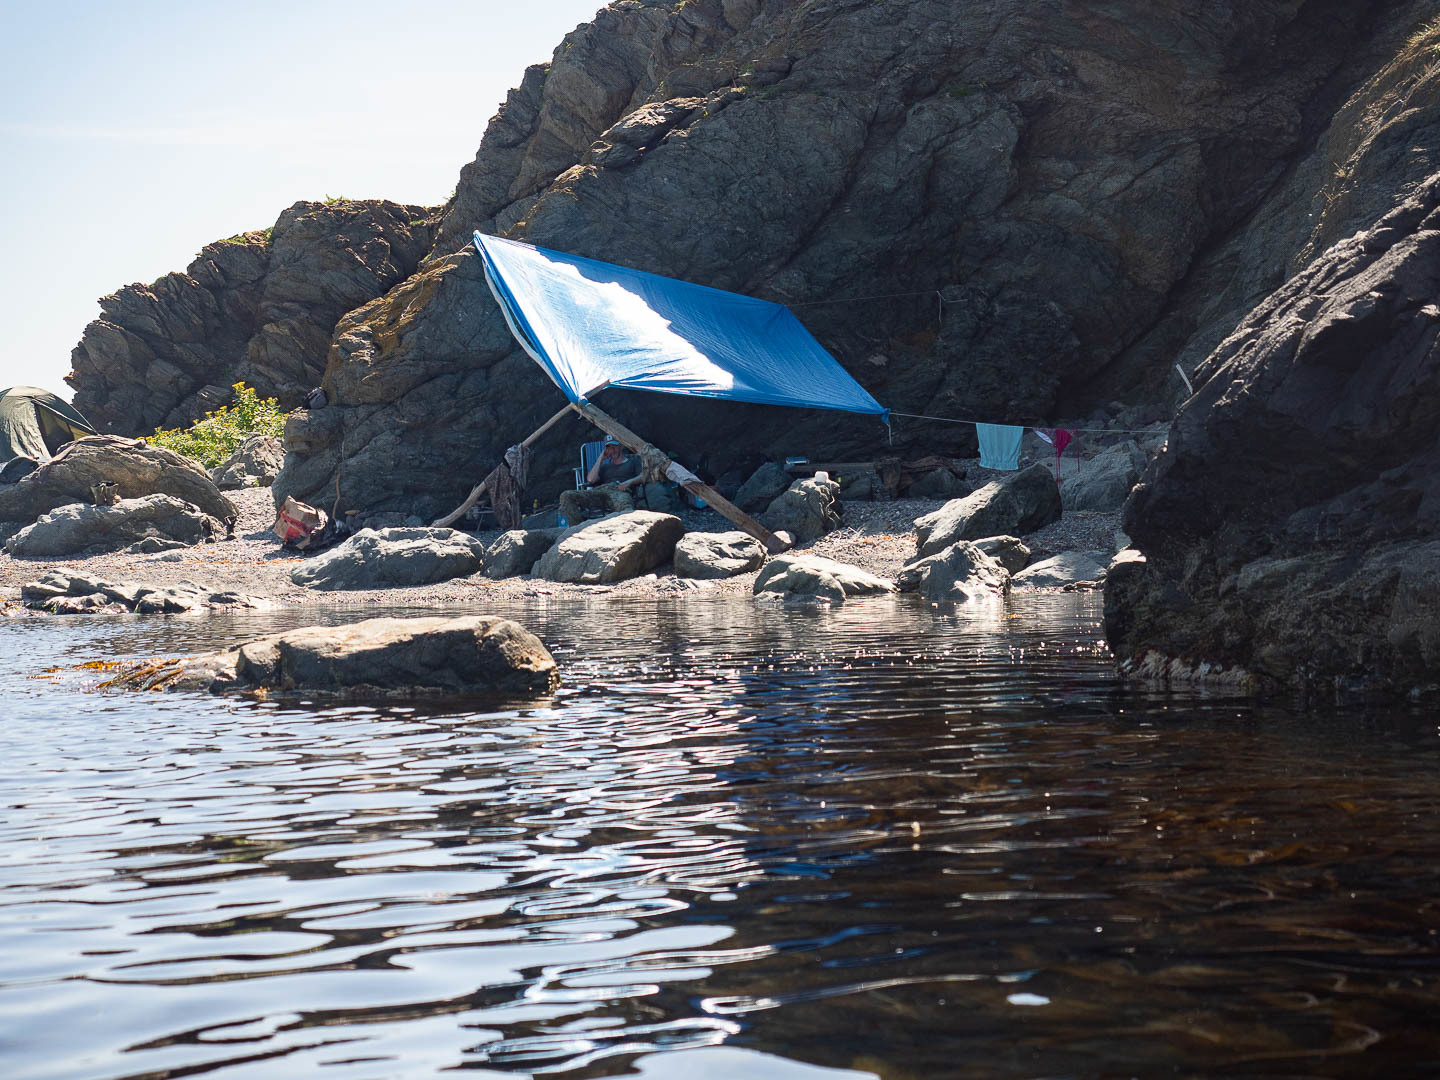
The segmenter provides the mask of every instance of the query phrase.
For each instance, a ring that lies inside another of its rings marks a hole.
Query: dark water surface
[[[197,651],[288,626],[374,615],[321,609],[245,618],[85,618],[0,621],[0,1077],[417,1077],[457,1068],[476,1076],[525,1075],[767,1078],[1163,1075],[1428,1075],[1440,1070],[1440,741],[1436,717],[1415,711],[1300,713],[1213,696],[1124,692],[1114,680],[1095,599],[1052,596],[973,616],[888,599],[801,612],[728,599],[509,607],[553,649],[567,682],[557,699],[524,709],[343,707],[81,692],[74,672],[34,677],[50,665]]]

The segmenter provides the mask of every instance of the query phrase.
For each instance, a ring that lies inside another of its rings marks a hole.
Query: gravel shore
[[[389,606],[473,603],[492,597],[579,596],[668,597],[697,592],[751,594],[755,573],[719,581],[699,581],[677,578],[667,565],[636,579],[610,585],[568,585],[525,577],[494,581],[479,574],[430,585],[396,589],[318,592],[295,585],[288,575],[305,557],[283,549],[271,532],[275,512],[269,490],[261,488],[228,493],[240,511],[234,539],[158,555],[107,554],[68,560],[16,559],[0,551],[0,613],[15,616],[29,613],[19,605],[20,587],[52,570],[83,572],[117,583],[139,583],[164,588],[186,580],[216,590],[232,590],[281,604],[314,603]],[[944,504],[931,500],[845,503],[842,527],[800,549],[853,565],[883,577],[894,577],[916,550],[914,520]],[[1119,514],[1075,512],[1024,538],[1038,560],[1065,550],[1114,550]],[[735,527],[712,511],[687,511],[687,529],[727,532]],[[499,533],[478,534],[487,543]]]

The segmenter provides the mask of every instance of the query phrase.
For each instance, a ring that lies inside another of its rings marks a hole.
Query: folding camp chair
[[[592,486],[586,479],[589,472],[601,455],[604,445],[604,439],[583,443],[580,448],[580,464],[575,470],[575,490],[586,490]]]

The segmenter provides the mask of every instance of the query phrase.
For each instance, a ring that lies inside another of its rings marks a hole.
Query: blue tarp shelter
[[[580,402],[606,385],[666,393],[873,414],[888,422],[888,412],[815,340],[788,308],[774,303],[475,232],[474,241],[484,263],[486,279],[515,337],[572,402]]]

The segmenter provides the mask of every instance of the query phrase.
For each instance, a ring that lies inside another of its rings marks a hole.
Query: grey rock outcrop
[[[1093,458],[1062,472],[1060,491],[1063,505],[1067,510],[1117,512],[1139,479],[1146,463],[1146,456],[1135,441],[1128,441],[1104,449]]]
[[[320,382],[335,323],[345,313],[378,296],[413,272],[434,238],[433,209],[389,202],[340,199],[295,204],[281,214],[271,229],[238,236],[206,246],[184,273],[171,273],[147,286],[134,284],[101,299],[101,316],[87,326],[71,357],[75,404],[100,431],[128,435],[147,434],[157,427],[184,427],[231,400],[233,382],[243,381],[288,409],[298,407],[307,391]]]
[[[790,599],[813,598],[834,602],[844,602],[847,598],[895,592],[894,584],[857,567],[815,555],[788,555],[771,558],[760,571],[753,586],[754,595],[768,594]]]
[[[6,552],[15,557],[65,557],[114,551],[148,538],[170,539],[189,545],[223,538],[226,534],[225,524],[183,501],[168,495],[156,494],[137,499],[127,499],[110,506],[95,506],[79,503],[62,506],[43,515],[34,523],[21,530],[4,543]]]
[[[971,487],[951,469],[941,467],[928,473],[911,484],[905,493],[905,497],[917,499],[939,499],[948,500],[963,496],[971,491]]]
[[[120,499],[133,500],[161,493],[193,505],[203,513],[223,521],[237,517],[236,507],[219,490],[201,466],[173,451],[134,440],[110,436],[90,436],[71,443],[62,452],[15,485],[0,491],[0,521],[34,522],[46,512],[71,504],[90,502],[96,484],[113,483]]]
[[[788,489],[795,478],[778,463],[768,460],[757,468],[741,486],[732,501],[741,509],[750,513],[760,512],[767,508],[773,500]]]
[[[732,531],[724,533],[688,533],[677,543],[674,553],[674,569],[678,577],[700,579],[716,579],[734,576],[756,570],[766,561],[765,548],[755,539],[744,532]]]
[[[507,531],[491,543],[484,553],[484,568],[487,577],[497,580],[529,573],[538,559],[552,547],[563,531],[557,528],[511,530]]]
[[[387,697],[488,694],[532,697],[550,694],[560,682],[555,662],[538,638],[513,621],[491,616],[370,619],[340,627],[308,627],[263,637],[221,652],[138,667],[120,675],[109,685],[119,688],[183,690],[220,694],[264,691]]]
[[[939,552],[906,565],[896,579],[896,588],[903,593],[914,592],[933,602],[960,603],[1001,599],[1010,588],[1010,573],[999,562],[983,552],[976,544],[961,540]]]
[[[992,482],[963,498],[951,501],[936,511],[916,520],[917,556],[921,558],[940,552],[960,540],[974,541],[1001,535],[1023,536],[1061,518],[1060,496],[1053,476],[1045,464],[1035,464],[1006,479]]]
[[[229,458],[210,472],[211,478],[221,490],[233,490],[259,486],[270,486],[283,464],[284,453],[282,441],[275,436],[255,435],[246,439]]]
[[[1039,589],[1059,588],[1081,582],[1099,582],[1105,579],[1111,558],[1107,552],[1066,552],[1033,564],[1014,576],[1012,580],[1012,587]]]
[[[266,600],[233,591],[220,591],[189,581],[182,581],[173,586],[160,587],[137,583],[113,583],[90,574],[51,571],[38,580],[22,586],[21,597],[28,607],[57,614],[107,614],[111,613],[174,614],[206,609],[265,609],[272,605]]]
[[[1432,422],[1440,409],[1440,179],[1434,175],[1374,226],[1334,246],[1274,293],[1215,352],[1198,373],[1203,384],[1174,422],[1167,445],[1125,505],[1124,529],[1143,556],[1113,567],[1106,586],[1107,637],[1127,669],[1175,678],[1222,678],[1260,685],[1405,693],[1440,682],[1440,456]],[[1432,109],[1429,148],[1440,152],[1440,114]]]
[[[324,591],[355,589],[376,589],[424,585],[477,573],[483,564],[484,545],[470,534],[446,528],[391,528],[380,530],[361,530],[338,546],[313,557],[291,572],[291,580],[299,585]]]
[[[531,569],[534,575],[551,581],[587,584],[600,584],[624,580],[646,572],[670,560],[684,529],[679,517],[647,511],[632,511],[603,518],[567,529]]]
[[[975,545],[984,553],[1001,564],[1013,576],[1028,566],[1032,555],[1030,548],[1017,537],[1005,535],[988,537],[975,541]]]
[[[839,484],[832,480],[813,477],[795,481],[772,501],[760,519],[765,526],[776,533],[783,531],[789,534],[795,543],[806,543],[814,540],[838,527],[841,521],[842,504],[838,500]]]

